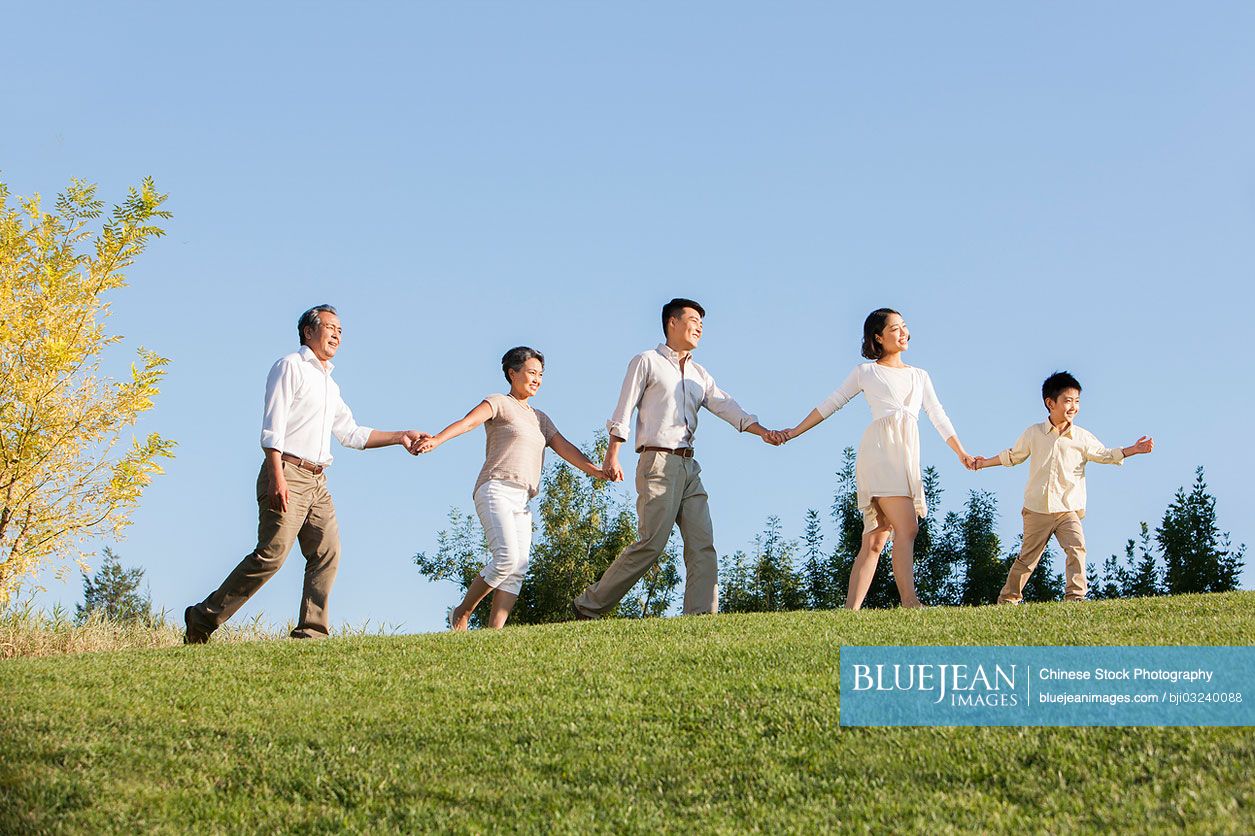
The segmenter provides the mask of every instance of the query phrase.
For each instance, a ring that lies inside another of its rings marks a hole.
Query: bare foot
[[[466,631],[468,627],[470,612],[461,612],[460,607],[455,607],[450,614],[450,629],[453,631]]]
[[[912,601],[904,601],[901,605],[902,608],[907,609],[922,609],[926,607],[917,598]]]

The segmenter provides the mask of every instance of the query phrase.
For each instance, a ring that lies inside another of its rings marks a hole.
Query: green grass
[[[1085,604],[853,613],[833,612],[583,623],[453,635],[336,638],[320,642],[269,641],[0,661],[0,831],[212,832],[235,831],[726,831],[1145,831],[1255,832],[1255,733],[1236,728],[838,728],[838,647],[842,644],[1248,644],[1255,639],[1255,592]]]

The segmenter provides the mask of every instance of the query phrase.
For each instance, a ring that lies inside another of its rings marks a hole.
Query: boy
[[[1120,465],[1126,457],[1153,451],[1153,438],[1143,436],[1127,448],[1105,448],[1092,434],[1073,423],[1080,407],[1081,385],[1069,372],[1052,373],[1042,384],[1042,397],[1049,414],[1048,421],[1028,427],[1013,447],[992,458],[977,457],[975,469],[1001,465],[1010,467],[1032,458],[1022,514],[1024,525],[1021,553],[1012,565],[1007,580],[998,597],[998,603],[1019,604],[1027,581],[1036,567],[1051,536],[1055,536],[1066,555],[1066,583],[1065,600],[1084,600],[1087,590],[1084,535],[1081,522],[1085,515],[1086,493],[1084,473],[1087,461]]]

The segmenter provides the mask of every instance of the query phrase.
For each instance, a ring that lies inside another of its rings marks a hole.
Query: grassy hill
[[[0,661],[0,831],[257,831],[394,830],[725,831],[906,830],[1255,832],[1255,735],[1250,728],[838,728],[838,646],[846,644],[1255,644],[1255,592],[1220,595],[998,608],[772,614],[570,624],[465,634],[330,639],[322,642],[268,641]]]

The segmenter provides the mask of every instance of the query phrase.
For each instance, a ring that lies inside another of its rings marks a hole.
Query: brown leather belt
[[[285,453],[281,453],[281,460],[292,464],[314,475],[319,475],[323,473],[327,466],[313,462],[291,454]]]
[[[690,447],[673,449],[660,447],[646,446],[641,448],[641,452],[650,451],[667,453],[687,458],[692,458],[695,453],[694,448]]]

